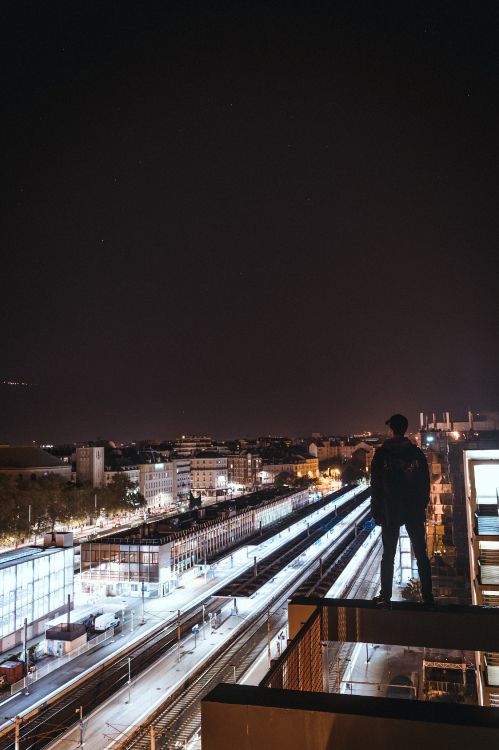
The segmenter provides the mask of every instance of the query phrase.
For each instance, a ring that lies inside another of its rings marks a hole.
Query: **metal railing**
[[[324,661],[326,657],[323,645],[326,639],[328,614],[327,608],[320,607],[313,614],[287,648],[276,661],[260,684],[261,687],[265,687],[322,692],[328,689],[324,684]]]
[[[86,653],[96,646],[110,639],[114,636],[114,627],[111,627],[103,633],[81,645],[79,648],[64,656],[60,657],[55,657],[47,664],[27,674],[24,678],[12,684],[10,691],[11,696],[25,689],[29,690],[30,685],[54,671],[70,661]]]

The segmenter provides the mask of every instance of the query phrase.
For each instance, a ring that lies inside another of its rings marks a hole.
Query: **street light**
[[[83,738],[84,734],[83,713],[83,706],[80,706],[79,709],[75,709],[75,713],[79,714],[79,747],[82,748],[84,747],[84,743]]]
[[[192,632],[194,635],[194,639],[195,643],[194,644],[194,648],[196,648],[197,644],[197,635],[199,631],[199,626],[200,625],[196,624],[192,627]]]
[[[131,657],[128,657],[128,703],[130,703],[131,699]]]

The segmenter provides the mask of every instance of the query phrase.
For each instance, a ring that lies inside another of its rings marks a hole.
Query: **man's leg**
[[[417,563],[421,584],[422,599],[432,601],[433,597],[432,590],[431,567],[427,553],[425,534],[425,525],[423,519],[417,520],[414,519],[406,521],[405,525],[413,548]]]
[[[382,530],[383,553],[381,563],[381,586],[380,595],[387,600],[391,600],[393,579],[394,561],[399,534],[399,527],[383,525]]]

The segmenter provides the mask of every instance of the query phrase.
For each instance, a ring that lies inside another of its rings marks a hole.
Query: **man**
[[[425,604],[434,604],[431,576],[431,569],[427,553],[425,535],[425,512],[429,499],[430,484],[428,467],[426,458],[422,451],[405,436],[408,426],[408,419],[400,414],[394,414],[385,424],[389,426],[392,434],[375,453],[371,468],[371,509],[376,524],[382,527],[383,554],[381,564],[381,593],[373,600],[381,606],[389,606],[392,594],[394,559],[401,525],[405,525],[416,557],[421,584],[422,599]]]

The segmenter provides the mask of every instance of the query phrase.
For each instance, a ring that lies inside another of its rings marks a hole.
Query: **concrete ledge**
[[[324,621],[323,634],[330,641],[360,642],[409,646],[423,646],[444,649],[499,652],[499,607],[486,607],[458,605],[445,605],[432,607],[420,604],[401,602],[394,602],[391,609],[378,608],[374,603],[364,600],[342,599],[325,599],[305,597],[294,597],[288,604],[291,639],[295,636],[299,629],[316,609],[322,609]]]
[[[293,750],[357,749],[367,744],[371,750],[386,750],[390,748],[409,750],[440,750],[447,747],[468,749],[482,742],[494,748],[499,744],[499,712],[493,709],[438,703],[269,689],[238,685],[220,684],[202,701],[202,734],[203,750],[224,750],[236,747],[240,750],[261,750],[266,747]]]

